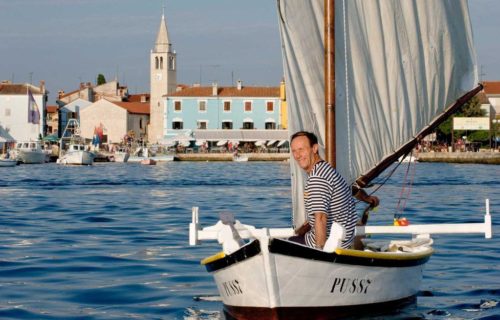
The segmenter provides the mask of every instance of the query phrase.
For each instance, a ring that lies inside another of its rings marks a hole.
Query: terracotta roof
[[[148,103],[132,102],[112,102],[112,103],[121,107],[125,109],[130,113],[135,114],[145,114],[149,115],[150,113],[150,105],[148,101]]]
[[[47,113],[54,113],[58,111],[58,106],[54,105],[47,105]]]
[[[483,91],[488,95],[496,95],[500,94],[500,81],[483,81],[484,88]]]
[[[235,87],[218,87],[218,97],[271,97],[280,98],[280,87],[242,87],[240,91]],[[208,87],[193,87],[187,88],[177,92],[167,95],[169,97],[208,97],[212,96],[212,87],[210,86]]]
[[[0,84],[0,94],[8,95],[26,95],[27,93],[27,84]],[[35,87],[31,86],[31,90],[33,94],[41,94],[40,90]]]
[[[141,102],[142,97],[144,96],[146,97],[146,101],[150,101],[150,94],[148,93],[143,93],[141,94],[132,94],[128,95],[127,101],[130,102]]]

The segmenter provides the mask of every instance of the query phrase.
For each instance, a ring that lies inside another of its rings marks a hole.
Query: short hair
[[[309,142],[311,147],[318,143],[318,139],[316,135],[314,133],[305,131],[299,131],[292,135],[290,139],[290,144],[295,138],[299,137],[304,136],[308,138]]]

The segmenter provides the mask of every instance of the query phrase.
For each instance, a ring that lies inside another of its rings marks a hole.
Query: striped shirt
[[[305,206],[308,216],[308,222],[312,229],[305,234],[305,243],[310,247],[316,247],[314,223],[315,225],[315,213],[320,212],[327,214],[327,229],[326,240],[329,236],[331,227],[335,221],[345,228],[346,235],[341,244],[342,248],[349,248],[354,240],[356,223],[358,219],[356,214],[354,202],[351,189],[346,182],[336,170],[328,163],[322,160],[315,164],[307,179],[304,195]]]

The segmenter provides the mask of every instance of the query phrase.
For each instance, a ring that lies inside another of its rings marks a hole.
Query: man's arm
[[[353,187],[353,196],[357,199],[364,202],[369,203],[371,208],[374,208],[378,206],[380,201],[378,197],[374,196],[370,196],[362,189],[357,187]]]
[[[315,217],[315,222],[314,226],[315,230],[315,237],[316,247],[321,249],[323,248],[326,241],[327,221],[327,215],[323,212],[316,212],[314,213]]]

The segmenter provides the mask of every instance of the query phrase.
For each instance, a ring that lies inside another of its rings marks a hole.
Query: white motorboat
[[[120,151],[115,151],[113,154],[114,161],[116,162],[120,162],[124,163],[128,161],[130,156],[130,152],[121,150],[123,151],[118,150]]]
[[[18,163],[18,161],[14,159],[0,159],[0,167],[13,167],[17,165]]]
[[[238,162],[248,162],[249,159],[247,155],[235,154],[233,156],[233,161]]]
[[[80,129],[78,121],[75,119],[69,119],[69,120],[61,138],[59,151],[60,150],[59,158],[57,159],[57,163],[61,164],[70,165],[92,165],[95,157],[95,154],[88,150],[87,149],[84,143],[84,139],[80,135]],[[65,140],[69,141],[67,149],[64,144]]]
[[[320,152],[349,183],[361,188],[369,188],[378,176],[401,156],[408,153],[427,135],[481,90],[483,85],[476,86],[476,66],[467,1],[352,1],[288,0],[278,2],[279,17],[287,91],[293,93],[288,96],[290,134],[303,130],[314,132],[319,138]],[[198,208],[194,207],[190,227],[190,245],[197,245],[204,240],[219,241],[223,251],[201,261],[213,276],[227,315],[239,319],[327,319],[373,311],[392,310],[415,300],[421,283],[424,266],[433,253],[431,234],[446,234],[479,233],[491,239],[492,230],[488,199],[484,219],[482,223],[402,225],[375,226],[361,225],[356,228],[356,236],[387,234],[410,234],[412,239],[402,242],[386,241],[378,247],[365,241],[364,249],[339,249],[338,233],[332,231],[323,250],[304,246],[287,240],[306,219],[303,203],[304,186],[303,173],[295,162],[291,160],[293,215],[293,227],[270,229],[241,224],[229,214],[221,214],[218,224],[202,228],[199,221]]]
[[[76,143],[72,142],[74,143],[70,143],[68,149],[61,153],[56,163],[71,165],[92,165],[95,157],[95,154],[87,150],[86,149],[85,145]]]
[[[174,155],[170,154],[157,154],[151,155],[148,148],[146,147],[138,147],[134,153],[128,158],[128,162],[135,163],[139,163],[143,161],[144,160],[150,159],[155,161],[156,162],[167,162],[174,161],[175,159]]]
[[[43,150],[41,141],[25,141],[23,142],[18,142],[15,147],[11,152],[11,157],[25,164],[41,164],[46,162],[47,157],[47,153]]]

